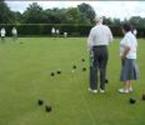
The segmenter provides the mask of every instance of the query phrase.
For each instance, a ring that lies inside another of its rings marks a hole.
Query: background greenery
[[[61,9],[57,8],[47,9],[43,9],[41,6],[34,2],[35,3],[30,4],[28,8],[22,13],[18,12],[14,12],[10,10],[10,9],[4,1],[5,0],[1,0],[0,3],[0,28],[5,27],[7,31],[7,35],[10,36],[11,34],[11,27],[16,26],[20,35],[23,36],[33,36],[31,35],[45,36],[50,35],[50,34],[52,27],[54,27],[60,30],[61,34],[63,34],[63,32],[68,32],[70,36],[87,36],[91,27],[95,25],[94,18],[96,14],[97,16],[99,12],[95,12],[93,8],[88,4],[84,3],[72,8],[65,8]],[[120,28],[122,23],[129,22],[137,29],[138,33],[138,37],[144,37],[145,35],[145,18],[143,18],[139,16],[134,16],[129,19],[124,19],[122,22],[120,19],[116,18],[108,18],[104,16],[104,24],[108,25],[111,29],[115,37],[116,36],[120,36],[122,35],[121,28]]]

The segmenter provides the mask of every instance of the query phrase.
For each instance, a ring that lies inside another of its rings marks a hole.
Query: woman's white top
[[[126,33],[124,37],[121,41],[120,44],[120,55],[121,57],[124,53],[126,47],[129,47],[130,49],[126,57],[126,58],[131,59],[136,59],[137,57],[137,40],[133,33],[129,31],[129,32]]]

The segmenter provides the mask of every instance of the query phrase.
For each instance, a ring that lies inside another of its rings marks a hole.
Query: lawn
[[[0,125],[123,125],[145,125],[145,101],[141,100],[142,93],[145,92],[145,84],[144,80],[145,66],[145,39],[139,39],[138,56],[138,62],[140,70],[140,78],[134,85],[135,92],[131,94],[125,95],[119,94],[116,90],[122,86],[119,80],[120,69],[119,46],[120,39],[115,39],[109,48],[110,55],[109,56],[108,71],[107,75],[109,79],[109,83],[106,87],[106,93],[93,95],[87,91],[88,85],[89,61],[88,54],[86,50],[86,38],[70,38],[66,39],[60,38],[20,38],[15,42],[9,37],[3,44],[0,40]],[[137,102],[132,106],[128,101],[130,97],[136,98]],[[45,112],[45,105],[48,104],[52,106],[52,112]],[[38,99],[44,99],[44,105],[39,107],[37,103]],[[72,73],[72,69],[73,65],[78,66],[74,73]],[[56,73],[58,69],[62,69],[62,74],[58,75]],[[82,72],[82,67],[87,67],[87,72]],[[55,73],[54,77],[49,76],[51,72]],[[80,61],[85,58],[85,62]]]

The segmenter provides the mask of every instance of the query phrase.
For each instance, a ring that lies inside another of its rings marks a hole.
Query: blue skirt
[[[122,62],[122,66],[120,80],[122,81],[133,80],[137,80],[139,76],[139,72],[138,67],[136,63],[135,59],[123,59]]]

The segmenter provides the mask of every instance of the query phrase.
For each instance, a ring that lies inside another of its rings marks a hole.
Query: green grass
[[[145,71],[145,67],[144,63],[145,59],[145,54],[144,50],[145,46],[145,39],[139,39],[138,56],[138,62],[140,69],[140,78],[134,85],[135,93],[127,95],[122,95],[117,92],[117,89],[122,85],[119,80],[120,68],[120,61],[118,48],[120,39],[115,39],[114,43],[109,48],[110,55],[109,56],[108,73],[109,83],[105,94],[93,95],[87,92],[88,84],[88,68],[86,72],[82,72],[82,67],[89,67],[89,61],[86,49],[86,38],[70,38],[66,39],[60,38],[61,39],[43,38],[20,38],[14,43],[9,37],[4,44],[0,42],[0,125],[123,125],[145,125],[144,115],[145,117],[145,102],[141,101],[141,96],[145,89],[144,75]],[[43,105],[42,107],[37,106],[37,101],[40,97],[47,103],[52,105],[52,113],[46,113]],[[56,72],[58,68],[62,68],[62,75],[58,75],[53,78],[49,76],[52,71]],[[131,105],[128,103],[129,97],[135,97],[137,101],[136,105]],[[78,67],[74,75],[71,72],[73,63]],[[86,63],[81,62],[81,58],[86,58]],[[23,41],[23,45],[19,43]]]

